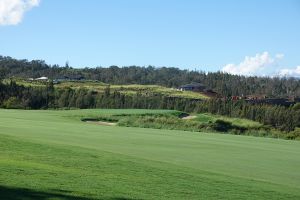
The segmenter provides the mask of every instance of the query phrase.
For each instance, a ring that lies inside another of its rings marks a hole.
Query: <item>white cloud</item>
[[[39,5],[40,0],[0,0],[0,25],[15,25],[21,22],[23,18],[25,12],[29,10],[34,7]]]
[[[229,64],[225,65],[222,69],[222,71],[233,74],[240,75],[244,75],[248,76],[255,75],[265,75],[266,71],[268,71],[269,68],[273,68],[277,66],[279,60],[283,58],[285,56],[282,54],[277,54],[273,59],[271,56],[268,52],[264,52],[260,54],[259,53],[252,57],[246,56],[244,60],[241,63],[237,64]]]
[[[295,77],[300,78],[300,66],[298,66],[294,68],[283,67],[279,65],[279,61],[284,58],[284,54],[276,54],[273,58],[268,52],[264,52],[260,54],[259,53],[252,57],[246,56],[244,60],[241,63],[237,64],[229,64],[225,65],[222,69],[223,72],[226,72],[232,74],[250,76],[265,76],[267,75],[273,77],[275,76],[280,77]]]
[[[290,77],[299,77],[300,79],[300,66],[295,67],[297,68],[292,69],[284,68],[286,69],[281,69],[279,72],[279,76]]]
[[[279,59],[283,59],[284,55],[285,54],[276,54],[276,58]]]

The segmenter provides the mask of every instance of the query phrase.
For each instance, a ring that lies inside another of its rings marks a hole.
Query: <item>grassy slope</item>
[[[53,196],[64,199],[71,199],[75,197],[105,199],[205,199],[300,199],[300,141],[291,141],[252,137],[215,134],[193,133],[192,132],[101,126],[78,121],[80,116],[97,115],[98,112],[105,113],[144,113],[146,110],[100,110],[46,111],[0,110],[0,193],[7,199],[20,195],[32,198]]]
[[[166,96],[175,97],[180,97],[196,99],[208,99],[209,97],[203,94],[198,92],[184,91],[180,91],[176,89],[155,85],[142,85],[132,84],[130,85],[110,85],[110,88],[112,92],[115,90],[119,91],[127,95],[134,95],[138,92],[141,92],[141,94],[153,93],[157,94],[161,94]],[[104,90],[108,85],[100,82],[84,81],[80,81],[76,82],[63,82],[59,84],[55,85],[55,87],[60,88],[69,87],[75,89],[84,88],[94,90],[99,92],[103,92]],[[18,80],[16,80],[17,83],[21,85],[30,86],[43,87],[45,83],[35,82],[31,83],[26,81]]]
[[[232,118],[224,116],[219,115],[215,115],[208,113],[200,113],[202,114],[197,114],[195,119],[192,120],[197,121],[204,123],[208,123],[209,121],[213,122],[219,119],[222,120],[230,122],[234,125],[244,127],[260,127],[264,125],[258,122],[246,119],[238,118]]]

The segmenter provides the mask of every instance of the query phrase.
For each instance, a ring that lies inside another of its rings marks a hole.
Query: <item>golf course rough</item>
[[[35,110],[10,110],[0,109],[0,189],[1,199],[45,199],[49,198],[58,199],[300,199],[300,142],[277,139],[207,133],[112,126],[101,126],[91,123],[86,123],[79,120],[85,117],[96,117],[101,114],[132,114],[173,112],[158,110],[71,110],[67,111]]]

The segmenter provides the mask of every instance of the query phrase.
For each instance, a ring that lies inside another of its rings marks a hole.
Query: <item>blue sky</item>
[[[17,58],[42,59],[48,63],[64,65],[67,60],[74,67],[88,67],[116,65],[120,66],[137,65],[144,66],[153,65],[158,67],[163,66],[178,67],[184,69],[194,69],[208,71],[224,70],[231,73],[250,75],[272,75],[284,72],[289,75],[300,76],[300,0],[250,0],[246,1],[218,0],[111,0],[0,0],[0,54]],[[17,17],[12,15],[12,11],[21,12]]]

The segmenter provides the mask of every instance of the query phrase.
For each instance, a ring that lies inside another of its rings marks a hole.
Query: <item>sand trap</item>
[[[85,122],[99,125],[108,126],[114,126],[118,124],[116,123],[109,122],[99,121],[87,121],[89,120],[83,122]]]
[[[181,119],[186,120],[194,119],[198,116],[191,115],[184,117]]]

